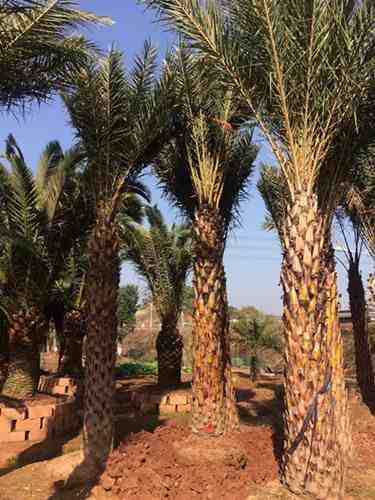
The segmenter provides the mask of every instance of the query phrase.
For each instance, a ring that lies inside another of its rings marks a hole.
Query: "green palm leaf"
[[[83,27],[93,23],[109,24],[111,19],[78,10],[75,2],[67,0],[22,0],[9,2],[0,2],[0,70],[1,74],[0,85],[0,106],[5,107],[25,103],[32,99],[42,100],[49,96],[52,91],[60,90],[73,82],[74,75],[86,61],[94,49],[93,45],[73,33],[79,27]]]
[[[157,207],[146,207],[145,211],[149,228],[135,227],[123,235],[124,249],[121,257],[133,263],[138,273],[145,279],[152,294],[154,303],[161,318],[166,320],[177,321],[182,305],[183,295],[186,278],[191,266],[191,230],[186,226],[176,226],[168,227],[161,213]]]

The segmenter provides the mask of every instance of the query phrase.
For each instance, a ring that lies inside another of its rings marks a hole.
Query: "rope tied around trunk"
[[[323,385],[315,395],[310,404],[307,410],[301,429],[294,440],[290,447],[286,451],[286,455],[292,455],[296,450],[303,439],[309,424],[313,419],[314,423],[314,430],[316,427],[317,414],[318,398],[319,396],[325,394],[330,390],[332,383],[332,369],[331,367],[327,369]]]

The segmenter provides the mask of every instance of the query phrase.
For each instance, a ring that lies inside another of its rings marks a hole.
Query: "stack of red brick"
[[[151,393],[139,391],[133,391],[131,399],[134,405],[143,413],[158,413],[162,415],[164,414],[177,413],[186,413],[191,411],[191,393],[187,391],[177,390],[166,393]]]
[[[34,405],[25,405],[14,408],[8,407],[4,405],[0,406],[0,442],[41,441],[48,438],[60,435],[77,428],[80,424],[80,418],[75,401],[66,401],[53,403]]]
[[[190,412],[191,408],[191,394],[188,392],[177,391],[164,395],[159,405],[159,410],[160,414],[167,413],[185,413]]]
[[[81,384],[79,380],[67,377],[41,376],[39,382],[38,391],[53,395],[62,395],[74,397],[80,392],[81,388]]]

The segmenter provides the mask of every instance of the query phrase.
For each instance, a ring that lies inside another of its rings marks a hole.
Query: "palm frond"
[[[3,245],[0,254],[0,273],[8,301],[10,306],[35,304],[42,308],[61,276],[73,249],[84,244],[94,217],[92,207],[86,206],[83,194],[83,185],[79,184],[77,176],[82,155],[79,149],[73,148],[64,153],[57,143],[50,143],[44,151],[35,179],[27,165],[24,157],[14,138],[9,136],[7,143],[6,157],[10,165],[10,173],[5,175],[4,185],[5,201],[0,211],[2,221],[1,238]]]
[[[97,16],[91,13],[78,10],[74,1],[66,0],[20,0],[11,2],[0,2],[0,71],[1,75],[0,86],[0,107],[7,107],[25,103],[32,99],[42,100],[48,97],[51,92],[62,89],[72,84],[74,78],[73,74],[85,63],[95,47],[82,37],[72,34],[78,28],[93,24],[108,24],[112,22],[109,18]]]
[[[242,124],[236,100],[231,92],[216,88],[209,80],[194,54],[183,46],[169,59],[168,63],[175,76],[176,85],[174,90],[178,104],[175,115],[175,133],[154,162],[154,168],[164,192],[170,200],[192,220],[198,207],[206,205],[218,211],[225,220],[227,226],[235,223],[239,215],[238,206],[247,195],[249,181],[258,149],[252,144],[252,128]]]
[[[9,230],[19,237],[26,238],[30,238],[40,230],[40,216],[38,212],[39,197],[35,182],[31,171],[27,166],[21,151],[16,142],[13,136],[10,135],[6,142],[6,157],[10,164],[11,168],[10,180],[11,188],[8,192],[7,201],[6,201],[9,220]]]
[[[277,230],[281,243],[283,240],[284,232],[283,227],[291,200],[290,193],[285,178],[280,170],[275,167],[263,165],[261,171],[259,180],[257,184],[258,189],[262,197],[266,207],[267,213],[264,225],[266,230]]]
[[[318,184],[324,181],[329,186],[325,196],[336,196],[335,186],[341,183],[342,163],[331,161],[332,146],[348,127],[356,133],[358,122],[365,119],[363,104],[370,94],[375,57],[375,45],[373,35],[375,12],[375,4],[368,0],[359,3],[348,0],[317,1],[303,0],[223,0],[219,2],[212,0],[146,0],[143,4],[157,9],[163,22],[177,29],[211,71],[211,78],[219,85],[234,92],[242,101],[242,107],[249,120],[254,119],[267,139],[279,163],[292,198],[296,192],[323,193]]]
[[[135,57],[132,70],[130,74],[129,83],[132,90],[135,96],[134,101],[135,104],[143,98],[148,98],[153,89],[155,83],[157,67],[157,51],[150,41],[145,41],[142,53]]]
[[[78,138],[82,143],[87,155],[87,176],[90,180],[90,188],[95,194],[94,199],[113,200],[114,213],[120,205],[121,196],[158,151],[168,136],[170,127],[168,100],[172,77],[164,75],[159,81],[155,77],[155,51],[150,44],[146,44],[144,51],[136,61],[136,68],[133,73],[126,73],[122,63],[122,54],[114,49],[97,64],[91,64],[82,69],[74,91],[65,94],[64,101],[67,107]]]

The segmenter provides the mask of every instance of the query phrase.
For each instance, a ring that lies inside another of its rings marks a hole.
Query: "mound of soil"
[[[169,499],[189,500],[193,498],[231,500],[244,500],[251,493],[251,483],[261,484],[277,478],[278,466],[274,451],[272,431],[269,427],[242,426],[240,430],[229,437],[200,437],[191,435],[188,427],[175,422],[169,422],[166,426],[157,428],[152,432],[143,432],[130,436],[110,457],[107,468],[101,479],[101,485],[105,490],[110,491],[122,499],[144,500]]]

